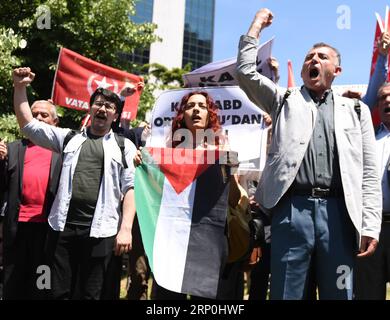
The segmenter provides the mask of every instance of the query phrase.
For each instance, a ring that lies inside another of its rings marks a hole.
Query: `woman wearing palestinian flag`
[[[142,163],[136,169],[135,190],[137,212],[146,253],[156,282],[153,299],[186,299],[187,294],[193,297],[217,299],[237,299],[230,287],[229,283],[234,282],[239,274],[230,269],[231,264],[227,264],[229,252],[227,222],[228,207],[246,209],[248,202],[243,190],[239,185],[237,177],[231,172],[237,164],[237,153],[226,150],[226,136],[222,134],[221,126],[217,116],[218,109],[210,95],[204,91],[192,91],[182,98],[176,115],[173,120],[171,134],[167,142],[168,148],[144,148],[141,155]]]

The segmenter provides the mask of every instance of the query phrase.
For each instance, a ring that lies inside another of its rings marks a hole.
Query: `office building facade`
[[[213,49],[214,24],[215,8],[215,0],[140,0],[136,2],[136,15],[132,18],[136,23],[149,22],[157,23],[156,33],[163,41],[153,43],[150,47],[143,50],[139,50],[133,54],[133,61],[140,64],[148,63],[158,63],[168,68],[183,67],[189,62],[194,70],[212,61]]]

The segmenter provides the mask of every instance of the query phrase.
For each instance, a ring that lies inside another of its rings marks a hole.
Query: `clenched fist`
[[[265,28],[271,25],[272,24],[273,16],[272,12],[270,10],[266,8],[262,8],[256,13],[252,23],[248,31],[247,35],[257,38],[259,38],[260,32]]]
[[[22,68],[18,68],[14,69],[13,74],[13,82],[15,87],[24,87],[30,84],[33,80],[35,76],[35,75],[32,71],[31,73],[31,69],[27,67],[20,67]]]
[[[255,21],[259,22],[262,26],[262,28],[264,28],[270,26],[272,23],[273,16],[272,12],[268,9],[266,8],[262,8],[256,13],[254,21]]]

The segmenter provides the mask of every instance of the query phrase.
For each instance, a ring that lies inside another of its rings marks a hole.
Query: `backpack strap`
[[[63,152],[66,147],[66,146],[69,142],[76,134],[80,133],[79,131],[75,130],[72,129],[72,130],[68,132],[68,133],[65,137],[63,142],[63,146],[62,151]]]
[[[359,99],[355,98],[353,99],[354,101],[354,108],[360,122],[361,118],[361,108]]]
[[[284,95],[281,103],[278,107],[277,111],[276,112],[275,122],[272,126],[272,135],[274,134],[275,126],[276,128],[276,123],[280,115],[282,109],[287,99],[290,95],[293,92],[289,89],[287,89]]]
[[[120,148],[122,157],[122,163],[125,169],[129,168],[128,167],[127,162],[125,156],[125,137],[116,133],[114,133],[115,139],[117,143],[119,148]]]

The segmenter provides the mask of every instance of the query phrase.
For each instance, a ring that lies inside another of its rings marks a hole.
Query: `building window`
[[[135,2],[135,6],[136,12],[135,16],[131,16],[130,19],[136,23],[141,23],[152,22],[153,10],[153,0],[139,0]],[[150,51],[150,47],[145,49],[138,48],[132,53],[126,55],[131,62],[141,65],[149,63]]]
[[[186,0],[185,27],[184,35],[183,58],[182,64],[184,67],[187,63],[191,63],[194,70],[212,61],[212,51],[214,28],[214,20],[215,0]]]

